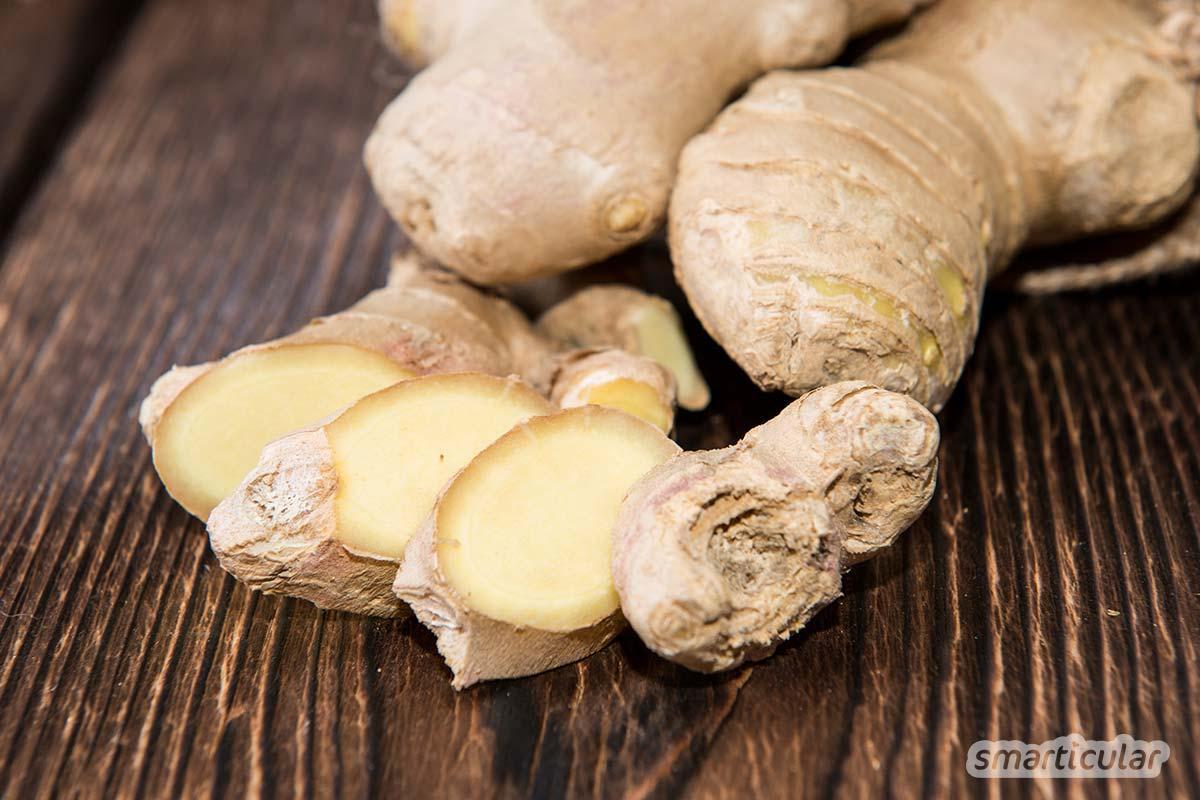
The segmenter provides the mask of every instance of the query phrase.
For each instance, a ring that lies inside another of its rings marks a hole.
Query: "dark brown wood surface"
[[[629,633],[591,660],[541,676],[453,692],[429,636],[411,621],[372,621],[249,592],[220,571],[202,530],[159,487],[134,417],[151,380],[173,363],[201,362],[348,304],[382,280],[388,254],[403,243],[373,197],[358,155],[371,122],[405,77],[378,47],[368,0],[151,0],[143,4],[57,0],[16,3],[0,3],[0,196],[6,199],[0,269],[0,796],[677,796],[705,797],[1014,794],[1183,795],[1200,791],[1200,418],[1200,277],[1097,294],[1037,300],[991,297],[976,355],[942,419],[944,441],[939,491],[928,513],[891,551],[848,575],[844,598],[768,662],[717,677],[696,676],[652,657]],[[1166,739],[1173,752],[1161,778],[1151,783],[981,784],[964,772],[965,750],[977,738],[1045,739],[1068,733]],[[711,411],[683,417],[679,439],[689,447],[727,444],[785,402],[757,392],[697,329],[695,337],[716,392]],[[663,289],[670,269],[661,248],[643,247],[616,262]]]
[[[85,110],[92,91],[117,52],[143,0],[0,0],[0,161],[0,241],[5,237],[28,197],[37,188],[47,167],[52,164],[63,137]]]

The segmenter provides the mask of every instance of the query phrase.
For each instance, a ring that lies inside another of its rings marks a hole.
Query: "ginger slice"
[[[562,357],[560,366],[554,377],[551,398],[560,408],[594,405],[608,407],[627,413],[653,425],[668,434],[673,427],[675,404],[675,381],[668,369],[649,357],[620,350],[579,350]]]
[[[610,641],[623,625],[610,570],[612,529],[626,491],[639,477],[679,452],[678,446],[651,425],[619,411],[587,405],[532,420],[512,430],[481,453],[447,486],[435,509],[409,545],[394,584],[395,593],[411,605],[418,618],[437,634],[439,650],[454,673],[454,686],[459,689],[481,681],[536,673],[585,657]]]
[[[397,565],[411,536],[433,507],[444,484],[496,438],[531,417],[551,413],[554,409],[540,394],[517,380],[470,373],[418,377],[363,398],[330,422],[295,432],[269,445],[241,485],[213,511],[208,523],[211,543],[224,568],[255,589],[305,598],[323,607],[388,617],[403,611],[390,587]]]
[[[671,406],[662,402],[660,393],[653,390],[649,384],[626,378],[616,378],[607,382],[599,383],[585,391],[582,396],[588,404],[617,409],[643,420],[666,432],[670,431],[672,423],[672,411]]]
[[[679,404],[685,409],[696,411],[706,408],[710,400],[710,391],[696,363],[677,315],[672,307],[664,302],[665,308],[644,306],[635,317],[634,328],[637,338],[639,352],[665,366],[674,376],[678,385]]]
[[[621,284],[603,284],[582,289],[553,306],[538,319],[537,328],[543,334],[578,347],[610,347],[645,356],[659,363],[670,372],[675,381],[678,404],[685,409],[696,411],[707,407],[711,393],[697,365],[675,308],[664,299]]]
[[[153,462],[168,492],[189,512],[205,520],[214,506],[232,491],[255,464],[264,445],[286,433],[321,419],[363,396],[411,377],[414,373],[382,355],[364,348],[341,344],[317,343],[254,348],[217,364],[189,383],[173,398],[153,427]]]

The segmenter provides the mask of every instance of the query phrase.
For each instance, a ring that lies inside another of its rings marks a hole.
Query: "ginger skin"
[[[767,74],[684,149],[671,205],[670,245],[678,279],[703,325],[762,388],[796,394],[840,380],[862,379],[915,397],[936,411],[948,398],[974,345],[985,281],[1005,267],[1021,247],[1149,226],[1181,206],[1192,192],[1200,148],[1192,78],[1167,54],[1179,49],[1161,37],[1157,17],[1120,0],[1037,2],[1033,0],[942,0],[916,18],[903,33],[875,48],[858,68]]]
[[[816,612],[840,595],[842,570],[888,546],[923,511],[935,488],[938,427],[933,415],[912,399],[859,382],[846,382],[817,390],[796,400],[776,418],[749,432],[738,444],[721,450],[682,453],[644,476],[628,493],[614,530],[612,571],[624,615],[647,646],[662,656],[696,671],[714,672],[771,655],[777,645],[802,628]]]
[[[636,4],[514,0],[489,13],[478,4],[460,1],[436,7],[431,18],[418,19],[428,2],[382,4],[383,24],[388,39],[445,43],[447,50],[414,79],[382,115],[365,148],[365,162],[383,204],[420,250],[479,284],[510,283],[590,264],[646,238],[662,223],[681,146],[713,117],[732,92],[767,69],[829,63],[853,35],[904,18],[923,0],[746,0],[737,4],[676,0]],[[459,7],[475,19],[459,27],[452,20]],[[401,47],[433,54],[442,44]],[[433,32],[452,25],[456,34]]]

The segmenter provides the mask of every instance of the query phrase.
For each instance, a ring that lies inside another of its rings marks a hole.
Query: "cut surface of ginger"
[[[482,452],[450,485],[438,506],[436,524],[438,561],[447,582],[463,602],[475,611],[502,622],[549,631],[575,631],[593,624],[614,613],[619,605],[610,570],[612,531],[622,500],[634,481],[679,451],[678,446],[651,425],[616,410],[587,405],[535,419],[511,431]]]
[[[709,388],[701,376],[688,343],[683,334],[676,316],[655,308],[647,308],[639,315],[636,325],[638,343],[641,353],[663,365],[672,373],[676,380],[678,401],[682,407],[692,410],[703,409],[709,402]]]
[[[214,506],[230,493],[255,465],[265,444],[291,431],[316,422],[365,395],[411,377],[415,374],[376,352],[349,345],[320,343],[276,346],[239,353],[223,361],[188,385],[170,406],[155,431],[154,463],[169,493],[189,512],[205,521]]]
[[[590,404],[619,410],[645,421],[665,432],[669,432],[672,422],[671,407],[665,406],[659,393],[648,384],[626,378],[617,378],[597,385],[586,391],[586,400]]]
[[[339,480],[335,504],[338,540],[351,551],[399,560],[410,537],[432,509],[443,486],[478,453],[517,424],[532,417],[552,413],[554,407],[530,387],[518,381],[480,374],[464,373],[416,378],[365,397],[325,427]]]

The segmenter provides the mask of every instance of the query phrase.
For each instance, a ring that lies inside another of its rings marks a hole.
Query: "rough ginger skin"
[[[330,444],[320,425],[296,432],[265,446],[259,463],[232,495],[214,508],[208,520],[209,541],[223,568],[251,588],[262,592],[302,598],[322,608],[374,616],[394,617],[407,611],[390,590],[398,564],[393,560],[351,550],[337,540],[335,505],[338,481]]]
[[[776,418],[749,432],[738,444],[721,450],[682,453],[643,477],[628,493],[615,527],[613,547],[613,577],[626,618],[644,642],[659,655],[693,669],[710,673],[769,656],[778,644],[803,627],[815,613],[839,595],[843,569],[887,547],[925,509],[935,485],[939,428],[931,413],[912,399],[859,382],[846,382],[817,390],[793,402]]]
[[[663,220],[680,148],[719,111],[732,92],[766,70],[787,65],[814,65],[830,62],[853,35],[906,17],[923,0],[747,0],[737,3],[672,0],[609,3],[515,0],[461,28],[463,36],[435,34],[427,29],[450,23],[446,8],[426,22],[414,17],[426,3],[384,3],[383,30],[418,31],[418,41],[444,43],[450,49],[416,77],[383,114],[365,147],[365,161],[382,202],[420,250],[479,284],[511,283],[596,262],[649,236]],[[400,49],[438,49],[438,44]]]
[[[935,410],[944,404],[973,348],[985,282],[1026,245],[1059,242],[1101,232],[1144,228],[1179,208],[1192,192],[1199,151],[1194,86],[1146,8],[1113,0],[943,0],[913,20],[906,32],[876,48],[859,68],[770,73],[684,149],[671,205],[670,243],[678,279],[704,326],[762,388],[796,394],[840,380],[861,379],[913,396]]]
[[[453,672],[452,687],[462,689],[482,681],[536,674],[585,658],[601,649],[626,627],[619,612],[601,619],[592,625],[569,634],[511,625],[476,612],[455,598],[455,592],[441,575],[436,554],[436,514],[432,514],[410,542],[399,571],[393,573],[396,582],[391,588],[411,606],[418,619],[437,636],[439,652]]]

